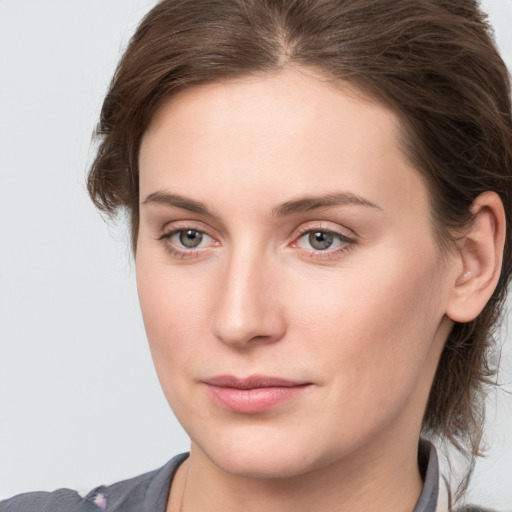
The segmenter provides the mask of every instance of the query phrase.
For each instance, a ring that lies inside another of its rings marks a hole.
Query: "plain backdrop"
[[[92,155],[91,134],[99,115],[102,99],[116,63],[137,23],[155,2],[143,0],[0,0],[0,497],[32,490],[51,490],[63,486],[82,490],[123,479],[158,467],[175,454],[188,449],[188,439],[169,410],[154,373],[139,311],[126,227],[105,223],[94,209],[85,192],[85,174]],[[472,501],[512,512],[512,397],[504,392],[512,392],[512,341],[505,328],[501,378],[504,390],[490,396],[488,418],[489,457],[479,462],[469,497]],[[483,4],[495,26],[498,45],[511,68],[512,61],[512,0],[488,0]]]

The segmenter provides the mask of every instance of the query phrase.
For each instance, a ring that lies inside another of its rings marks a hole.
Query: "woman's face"
[[[409,440],[416,443],[428,394],[442,347],[452,324],[445,314],[454,272],[450,258],[441,258],[432,230],[427,191],[420,174],[412,168],[400,150],[397,118],[391,111],[342,85],[336,88],[311,71],[289,70],[279,73],[196,87],[181,93],[162,106],[144,136],[140,156],[140,227],[136,259],[138,288],[145,325],[158,375],[169,403],[192,440],[192,450],[207,456],[217,466],[232,473],[256,476],[290,476]]]

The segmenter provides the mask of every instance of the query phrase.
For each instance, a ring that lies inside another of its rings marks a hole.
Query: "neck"
[[[391,442],[367,447],[363,450],[357,450],[337,461],[321,465],[303,474],[281,478],[250,477],[230,474],[217,466],[197,446],[193,445],[190,457],[180,469],[175,479],[168,512],[295,512],[299,510],[317,510],[367,512],[378,510],[382,512],[412,512],[421,492],[422,484],[417,461],[417,450],[418,438],[407,440],[402,439],[402,443]]]

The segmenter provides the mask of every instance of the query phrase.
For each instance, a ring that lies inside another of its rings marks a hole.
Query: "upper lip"
[[[259,375],[254,375],[243,378],[239,378],[231,375],[220,375],[205,379],[202,382],[206,384],[219,387],[223,387],[239,389],[251,389],[271,387],[290,387],[303,386],[309,384],[308,382],[291,380],[278,377]]]

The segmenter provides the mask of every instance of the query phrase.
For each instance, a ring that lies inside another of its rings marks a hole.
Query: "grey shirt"
[[[185,453],[176,456],[160,469],[126,480],[107,486],[101,486],[94,489],[84,497],[69,489],[60,489],[53,492],[34,492],[19,495],[0,503],[0,512],[165,512],[169,490],[174,474],[181,463],[189,456]],[[439,493],[439,478],[438,459],[434,446],[426,441],[421,441],[419,449],[419,463],[424,483],[422,492],[413,512],[445,512],[440,510],[436,511]],[[467,507],[457,512],[487,512],[477,507]]]

